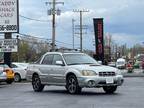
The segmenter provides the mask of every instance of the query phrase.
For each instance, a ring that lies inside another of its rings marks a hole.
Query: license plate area
[[[106,83],[109,84],[113,84],[114,82],[113,78],[106,78]]]

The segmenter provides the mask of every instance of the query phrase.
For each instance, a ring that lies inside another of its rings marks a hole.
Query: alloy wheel
[[[44,86],[43,84],[42,86],[40,79],[38,75],[34,75],[32,79],[32,84],[34,91],[39,92],[43,90]]]
[[[69,93],[72,94],[80,93],[82,89],[83,88],[79,87],[77,80],[77,79],[74,75],[70,75],[67,80],[67,84],[66,87]]]

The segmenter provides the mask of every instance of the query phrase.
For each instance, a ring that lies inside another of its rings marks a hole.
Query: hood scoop
[[[100,66],[100,64],[90,64],[92,65],[88,65],[91,66]]]

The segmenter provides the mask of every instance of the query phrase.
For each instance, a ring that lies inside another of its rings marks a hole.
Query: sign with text
[[[103,18],[94,18],[93,21],[94,21],[94,25],[95,37],[96,53],[96,59],[103,62],[104,64],[104,49],[103,34]]]
[[[17,39],[0,39],[0,52],[17,52],[18,50]]]
[[[19,23],[18,19],[19,21],[18,16],[18,0],[0,0],[0,33],[5,33],[9,32],[11,33],[15,33],[19,31],[19,26],[18,21]]]

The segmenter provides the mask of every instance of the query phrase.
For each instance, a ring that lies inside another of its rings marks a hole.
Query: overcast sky
[[[75,20],[75,25],[79,25],[79,13],[75,13],[74,14],[73,9],[87,9],[90,11],[86,13],[83,13],[83,23],[84,25],[88,25],[87,34],[83,35],[83,48],[85,49],[89,49],[93,50],[96,48],[92,45],[94,44],[93,39],[94,41],[93,24],[93,18],[104,18],[104,32],[107,33],[107,32],[111,34],[113,38],[114,41],[120,45],[125,43],[129,46],[131,46],[137,43],[141,44],[144,40],[144,13],[144,0],[55,0],[59,2],[64,2],[64,5],[57,5],[56,7],[62,10],[62,11],[61,15],[56,17],[56,40],[65,43],[56,43],[60,46],[66,46],[70,48],[72,48],[72,21],[73,17],[76,21]],[[47,7],[44,2],[50,2],[53,0],[19,0],[20,4],[20,15],[35,19],[44,20],[48,20],[48,22],[42,22],[30,20],[20,17],[20,33],[22,33],[40,37],[40,38],[44,38],[51,39],[51,30],[52,30],[51,26],[51,22],[52,16],[48,16],[47,14],[47,10],[51,8],[53,6],[48,5]],[[75,47],[78,48],[79,46],[79,37],[77,34],[75,37]]]

